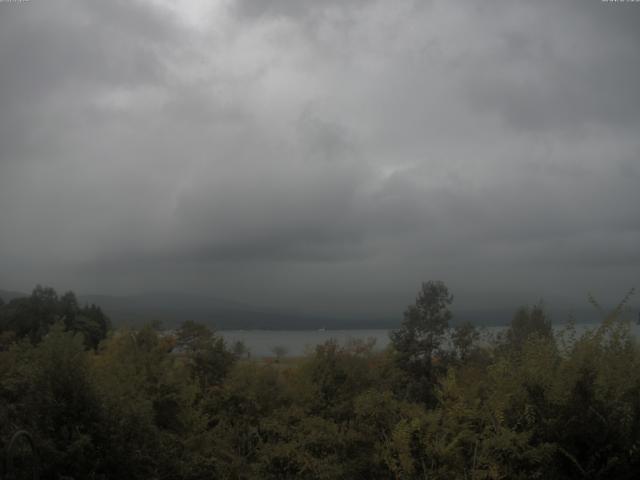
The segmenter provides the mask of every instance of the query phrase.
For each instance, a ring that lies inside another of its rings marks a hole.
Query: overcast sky
[[[116,0],[104,1],[33,0],[18,3],[0,2],[0,289],[29,290],[38,282],[83,293],[125,294],[149,291],[189,291],[258,304],[336,315],[398,314],[413,298],[422,280],[444,279],[462,305],[471,307],[503,302],[564,298],[581,303],[589,290],[602,299],[618,299],[640,279],[640,3],[604,3],[599,0],[564,1],[257,0],[221,1]]]

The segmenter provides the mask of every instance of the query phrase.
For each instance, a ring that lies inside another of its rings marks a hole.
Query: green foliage
[[[478,341],[480,337],[480,333],[474,325],[468,322],[465,323],[454,328],[452,335],[452,344],[458,359],[462,362],[466,361],[473,352],[474,346]]]
[[[5,429],[3,437],[19,426],[30,430],[34,437],[47,472],[63,471],[75,475],[94,468],[100,457],[99,449],[92,440],[96,434],[101,419],[98,394],[91,380],[89,357],[84,348],[82,337],[63,330],[62,324],[56,324],[36,348],[26,343],[15,344],[8,352],[3,352],[0,395],[2,408],[1,422]]]
[[[0,334],[5,338],[9,336],[20,339],[25,338],[34,343],[40,342],[54,324],[60,322],[64,324],[65,330],[81,334],[85,345],[89,348],[97,348],[99,342],[105,339],[110,329],[110,321],[100,308],[94,305],[80,307],[73,292],[68,292],[59,297],[53,288],[37,286],[29,297],[17,298],[12,300],[6,304],[0,304]]]
[[[227,350],[223,338],[216,336],[207,326],[190,321],[182,323],[176,334],[176,345],[186,356],[186,361],[193,377],[199,384],[203,391],[212,386],[219,384],[231,368],[236,358],[234,354]]]
[[[509,347],[515,349],[521,349],[531,336],[536,336],[544,338],[551,338],[553,334],[550,320],[541,303],[532,307],[523,307],[519,308],[513,318],[510,326],[506,333],[506,340]]]
[[[548,319],[540,309],[520,309],[503,343],[480,346],[476,329],[467,324],[446,332],[451,298],[443,284],[429,284],[409,313],[391,348],[375,352],[372,342],[325,343],[303,358],[280,362],[240,359],[243,350],[229,351],[222,340],[206,327],[188,321],[175,332],[160,332],[148,325],[138,330],[121,329],[113,332],[94,349],[86,347],[86,333],[77,327],[80,308],[71,294],[58,298],[44,288],[33,302],[4,304],[14,309],[40,309],[41,320],[23,330],[5,330],[0,356],[0,448],[16,430],[27,428],[36,440],[44,468],[41,478],[202,480],[207,479],[502,479],[635,479],[640,468],[640,347],[620,309],[613,310],[598,327],[579,336],[571,325],[557,336],[548,328]],[[429,403],[406,392],[429,379]],[[442,344],[448,332],[455,352],[447,356]]]
[[[408,374],[411,380],[406,386],[406,394],[407,398],[429,404],[433,404],[438,372],[438,366],[433,357],[441,353],[440,348],[445,336],[452,315],[449,309],[453,298],[445,284],[439,281],[431,281],[423,283],[414,305],[409,306],[404,314],[404,319],[400,328],[391,333],[391,340],[396,353],[396,360],[400,368]]]

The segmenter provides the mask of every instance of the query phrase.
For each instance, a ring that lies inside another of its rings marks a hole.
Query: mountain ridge
[[[402,311],[392,318],[356,316],[349,317],[320,315],[312,313],[264,306],[258,306],[222,298],[191,293],[166,292],[147,292],[133,295],[85,294],[76,295],[80,304],[96,304],[107,314],[116,326],[128,326],[137,327],[152,322],[159,322],[165,328],[174,328],[182,322],[188,320],[204,323],[218,330],[252,329],[275,330],[354,329],[387,328],[397,328],[402,320]],[[478,326],[499,326],[509,324],[518,305],[508,306],[457,309],[454,304],[452,326],[468,321]],[[572,315],[578,323],[591,323],[599,321],[597,312],[588,305],[578,308],[557,305],[548,309],[554,324],[564,324]],[[7,302],[15,298],[26,297],[27,293],[9,290],[0,290],[0,298]]]

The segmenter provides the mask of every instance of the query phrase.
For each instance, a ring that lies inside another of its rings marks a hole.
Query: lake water
[[[273,356],[273,347],[285,347],[287,356],[299,356],[312,351],[316,346],[334,338],[342,345],[351,340],[360,340],[375,339],[375,350],[382,350],[390,343],[389,334],[390,330],[384,329],[372,329],[368,330],[225,330],[219,331],[229,345],[241,340],[248,348],[252,356],[257,357]],[[506,327],[480,327],[481,339],[487,341],[504,331]],[[597,326],[593,324],[580,324],[575,326],[578,334]],[[633,325],[632,329],[637,338],[640,338],[640,325]],[[558,326],[553,328],[561,330],[562,326]]]

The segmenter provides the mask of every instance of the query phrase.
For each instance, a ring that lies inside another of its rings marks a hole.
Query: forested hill
[[[170,328],[179,325],[182,321],[189,320],[206,324],[217,329],[309,329],[328,328],[332,329],[347,328],[391,328],[397,323],[397,319],[345,318],[321,316],[307,313],[251,305],[219,298],[179,293],[148,293],[139,295],[123,296],[101,295],[97,294],[76,296],[80,305],[97,304],[107,314],[115,326],[140,326],[150,322],[161,322],[163,326]],[[5,302],[15,298],[29,296],[25,293],[0,290],[0,296]]]
[[[1,299],[5,302],[9,302],[9,301],[14,299],[15,298],[19,298],[28,296],[28,294],[22,292],[5,290],[0,289],[0,299]]]
[[[276,330],[283,329],[300,330],[324,328],[331,329],[370,329],[375,328],[390,329],[397,325],[399,317],[388,318],[384,317],[322,316],[311,313],[252,305],[220,298],[193,294],[170,292],[158,292],[137,295],[119,296],[95,294],[76,296],[80,305],[98,304],[115,326],[141,326],[150,322],[158,321],[168,328],[174,328],[186,319],[206,324],[219,330],[230,329],[263,329]],[[503,326],[509,323],[515,310],[519,304],[514,302],[513,305],[474,309],[464,308],[453,308],[453,324],[468,322],[481,326]],[[563,323],[572,316],[580,323],[593,323],[598,321],[597,312],[587,304],[577,309],[561,306],[549,309],[554,323]],[[14,298],[25,297],[30,294],[0,289],[0,298],[7,302]]]

